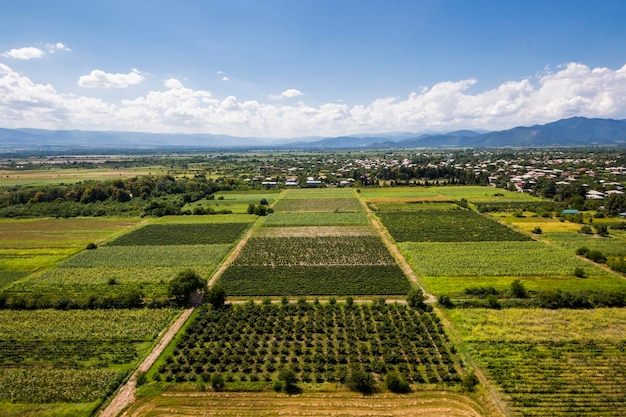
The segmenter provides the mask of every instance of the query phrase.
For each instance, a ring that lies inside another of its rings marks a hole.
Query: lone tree
[[[409,291],[406,298],[409,306],[415,309],[420,310],[426,310],[427,308],[423,291],[419,288],[414,288]]]
[[[216,284],[211,286],[207,292],[206,297],[206,301],[215,309],[220,309],[224,307],[227,296],[226,290],[219,284]]]
[[[190,301],[190,296],[197,291],[201,290],[205,287],[206,283],[196,272],[191,269],[187,269],[181,272],[168,284],[168,294],[178,306],[183,306],[188,305]]]
[[[352,368],[346,382],[347,385],[350,390],[359,392],[363,394],[371,394],[375,392],[376,388],[376,383],[374,378],[372,374],[361,370],[357,368]]]
[[[516,280],[511,283],[511,292],[514,298],[528,298],[528,292],[521,281],[520,280]]]

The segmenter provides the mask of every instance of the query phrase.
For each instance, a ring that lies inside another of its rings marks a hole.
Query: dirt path
[[[207,284],[208,287],[212,286],[216,281],[232,263],[236,258],[239,254],[254,232],[255,230],[259,228],[263,220],[260,216],[250,228],[246,234],[239,242],[233,251],[229,254],[228,258],[224,261],[213,275],[209,280]],[[269,207],[273,207],[284,195],[284,191],[283,190],[278,196],[272,203]]]
[[[121,411],[135,400],[134,393],[136,383],[137,373],[147,371],[180,329],[192,313],[194,309],[186,309],[166,332],[152,351],[145,359],[135,371],[124,386],[118,391],[116,395],[106,408],[99,414],[99,417],[116,417]]]
[[[420,285],[418,277],[412,269],[404,257],[391,239],[386,230],[379,220],[374,216],[372,211],[360,197],[359,200],[364,208],[368,217],[385,245],[396,260],[398,264],[408,278],[414,283],[419,286],[424,294],[426,303],[436,303],[436,297],[428,292]]]

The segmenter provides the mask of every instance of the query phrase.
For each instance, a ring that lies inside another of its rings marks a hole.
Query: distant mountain
[[[604,145],[626,145],[626,120],[600,119],[592,119],[581,117],[575,117],[546,124],[527,127],[517,127],[507,130],[493,132],[462,130],[445,133],[421,133],[393,132],[386,134],[373,134],[319,138],[313,137],[290,139],[263,139],[204,134],[166,134],[127,132],[111,132],[64,130],[57,131],[33,129],[0,129],[0,149],[22,150],[29,149],[124,148],[179,148],[188,147],[207,149],[259,149],[263,148],[280,149],[374,149],[461,147],[526,147]]]

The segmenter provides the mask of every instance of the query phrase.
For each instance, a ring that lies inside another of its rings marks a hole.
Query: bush
[[[491,294],[486,297],[487,307],[493,309],[500,309],[501,305],[496,295]]]
[[[593,234],[593,231],[590,225],[585,224],[579,229],[579,233],[586,234]]]
[[[511,292],[514,298],[528,298],[528,292],[520,280],[516,280],[511,283]]]
[[[579,267],[576,267],[574,270],[574,276],[575,276],[579,278],[585,278],[586,276],[583,268]]]
[[[403,380],[399,377],[397,373],[393,372],[389,372],[385,378],[385,383],[388,390],[394,393],[407,393],[411,391],[409,383]]]
[[[586,257],[594,262],[599,263],[605,263],[607,259],[606,256],[604,256],[602,252],[597,250],[590,250],[586,255]]]
[[[438,297],[438,302],[442,307],[447,308],[452,308],[455,306],[454,305],[450,297],[446,295],[442,295]]]
[[[473,371],[465,375],[462,379],[462,385],[463,389],[467,392],[474,392],[476,387],[479,383],[480,382],[478,378]]]
[[[589,252],[589,249],[586,247],[581,247],[576,250],[576,255],[582,256],[586,256]]]
[[[211,384],[212,388],[216,391],[222,391],[225,385],[225,381],[223,377],[220,373],[215,373],[211,378]]]
[[[297,375],[292,369],[286,368],[282,368],[279,372],[278,379],[282,384],[283,391],[289,394],[293,394],[297,393],[301,390],[297,385],[298,380]]]
[[[349,389],[353,391],[359,392],[363,394],[370,394],[374,392],[376,388],[376,384],[373,375],[367,372],[357,369],[353,368],[347,378],[346,383]]]
[[[97,249],[98,247],[96,243],[92,242],[91,242],[87,244],[86,249],[89,250]]]
[[[531,232],[531,233],[536,234],[542,234],[542,229],[539,227],[535,227]]]
[[[604,237],[607,237],[609,234],[608,228],[606,224],[597,224],[594,226],[597,234]]]

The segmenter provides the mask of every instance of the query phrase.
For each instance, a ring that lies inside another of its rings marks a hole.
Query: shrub
[[[539,227],[535,227],[531,232],[534,234],[542,234],[542,229]]]
[[[450,297],[446,295],[440,295],[438,299],[438,303],[443,307],[447,308],[451,308],[455,306],[454,305]]]
[[[576,251],[576,255],[582,256],[586,256],[589,252],[589,249],[586,247],[579,247]]]
[[[608,228],[606,224],[597,224],[594,226],[597,234],[604,237],[608,236],[609,234]]]
[[[211,378],[211,384],[212,388],[216,391],[222,391],[225,385],[225,381],[223,377],[220,373],[215,373]]]
[[[593,231],[590,225],[585,224],[579,229],[579,233],[586,234],[593,234]]]
[[[353,368],[347,378],[346,383],[349,389],[353,391],[359,392],[363,394],[370,394],[375,392],[376,386],[374,378],[372,374],[358,369]]]
[[[473,371],[465,375],[462,379],[462,385],[463,389],[467,392],[474,392],[476,387],[479,383],[479,379],[478,378]]]
[[[401,379],[396,372],[391,372],[386,375],[385,379],[385,383],[388,390],[394,393],[407,393],[411,391],[409,383]]]
[[[500,309],[501,305],[496,295],[491,294],[486,297],[487,307],[493,309]]]
[[[89,250],[97,249],[98,247],[96,243],[92,242],[91,242],[87,244],[86,249]]]
[[[594,262],[599,263],[605,263],[607,259],[601,251],[597,250],[590,250],[586,255],[586,257]]]
[[[514,298],[528,298],[528,293],[526,289],[520,280],[516,280],[511,283],[511,292]]]
[[[586,275],[585,274],[584,269],[580,267],[576,267],[574,270],[574,276],[581,278],[585,278]]]

